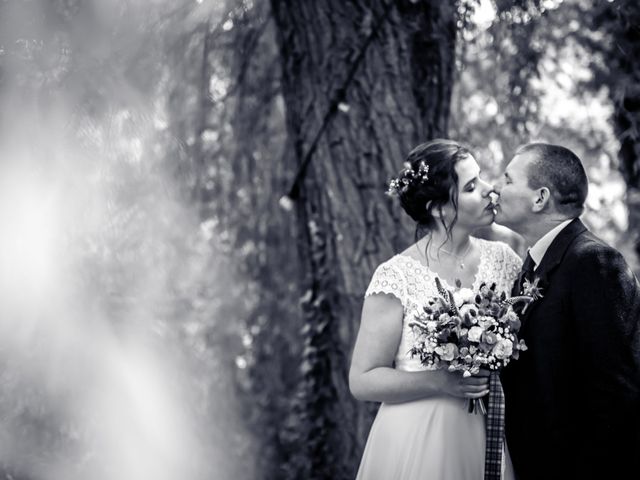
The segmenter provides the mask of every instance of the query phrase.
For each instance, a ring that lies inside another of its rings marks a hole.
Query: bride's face
[[[494,214],[489,194],[493,187],[481,178],[480,168],[473,156],[469,155],[457,162],[455,168],[458,178],[458,215],[456,226],[471,230],[479,227],[488,225],[492,223],[494,218]],[[448,218],[453,218],[453,205],[449,205],[447,215]]]

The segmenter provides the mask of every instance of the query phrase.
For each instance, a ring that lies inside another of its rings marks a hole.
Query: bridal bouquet
[[[451,371],[460,371],[466,377],[479,373],[481,368],[496,371],[508,364],[513,359],[518,359],[519,352],[527,349],[523,340],[519,340],[517,335],[521,325],[519,317],[512,307],[517,303],[522,302],[527,304],[534,299],[529,296],[507,298],[505,291],[497,294],[495,284],[490,285],[484,284],[475,292],[467,288],[461,288],[453,292],[444,288],[438,278],[435,279],[439,295],[429,300],[426,306],[412,320],[409,325],[413,330],[416,340],[410,352],[412,356],[420,358],[422,364],[431,368],[446,368]],[[469,403],[469,412],[481,411],[485,414],[484,405],[477,398]]]

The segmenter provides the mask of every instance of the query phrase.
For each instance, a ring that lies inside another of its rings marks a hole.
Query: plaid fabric
[[[497,372],[491,372],[489,382],[490,393],[489,391],[486,421],[486,438],[485,469],[484,480],[500,480],[502,471],[504,424],[505,412],[504,397],[498,374]]]

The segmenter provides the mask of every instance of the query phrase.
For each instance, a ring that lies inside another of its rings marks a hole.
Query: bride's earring
[[[432,200],[428,200],[425,205],[425,209],[428,213],[429,212],[432,202]]]
[[[446,213],[443,209],[441,205],[438,209],[439,215],[442,222],[444,222],[445,221],[447,217]]]

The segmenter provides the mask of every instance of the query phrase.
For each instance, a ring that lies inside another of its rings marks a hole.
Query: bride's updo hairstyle
[[[402,170],[397,177],[391,180],[388,193],[398,196],[402,207],[405,211],[416,223],[416,238],[437,228],[438,221],[443,227],[449,237],[458,217],[458,178],[455,168],[457,162],[471,153],[468,149],[453,141],[442,139],[436,139],[419,145],[409,153]],[[455,213],[452,219],[445,219],[442,209],[448,202],[452,204]]]

